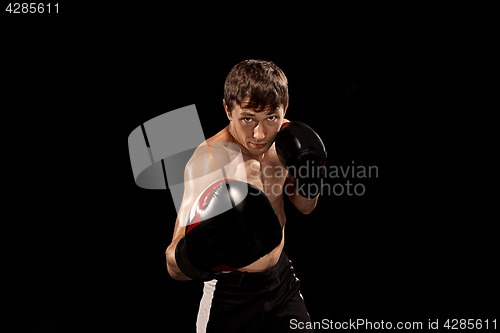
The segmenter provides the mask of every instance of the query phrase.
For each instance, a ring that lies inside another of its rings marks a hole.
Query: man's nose
[[[260,124],[258,124],[254,129],[254,134],[253,132],[254,139],[260,141],[264,140],[266,136],[263,126]]]

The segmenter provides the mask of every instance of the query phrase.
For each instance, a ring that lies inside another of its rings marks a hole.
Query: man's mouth
[[[268,144],[266,143],[261,144],[251,143],[255,148],[260,149],[266,146]]]

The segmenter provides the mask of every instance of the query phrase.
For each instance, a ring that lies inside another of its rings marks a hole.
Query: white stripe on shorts
[[[217,281],[218,280],[214,279],[209,281],[205,281],[204,284],[203,295],[200,303],[196,326],[197,328],[197,333],[205,333],[209,318],[210,314],[211,306],[214,293]]]

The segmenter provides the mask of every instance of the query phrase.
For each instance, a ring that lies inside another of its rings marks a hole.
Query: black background
[[[319,133],[328,151],[328,166],[378,166],[378,178],[349,180],[362,183],[366,190],[364,196],[322,195],[314,212],[305,217],[286,200],[287,223],[285,248],[302,282],[301,290],[313,322],[326,318],[336,321],[363,318],[375,321],[424,321],[437,318],[492,318],[493,261],[492,220],[471,205],[470,180],[458,177],[455,146],[462,139],[454,130],[457,116],[449,118],[442,88],[454,78],[446,73],[448,30],[426,31],[420,26],[403,25],[407,17],[392,21],[379,19],[338,21],[339,13],[313,19],[306,13],[296,16],[264,15],[258,19],[226,13],[217,18],[200,20],[165,10],[163,16],[130,8],[117,11],[61,14],[59,18],[8,17],[2,33],[2,92],[5,192],[5,272],[9,282],[3,286],[8,319],[1,324],[12,331],[77,332],[125,329],[154,332],[180,325],[193,332],[203,283],[172,281],[166,269],[164,252],[171,240],[176,213],[169,191],[143,190],[135,185],[128,155],[127,137],[137,126],[160,114],[195,103],[207,139],[228,124],[222,106],[224,79],[234,65],[245,59],[261,59],[274,61],[288,76],[290,100],[287,118],[305,122]],[[330,184],[347,181],[342,179],[329,179]]]

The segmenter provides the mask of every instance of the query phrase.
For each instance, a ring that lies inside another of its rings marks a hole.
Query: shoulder
[[[212,159],[212,154],[221,152],[220,146],[220,142],[223,142],[225,138],[225,128],[218,133],[201,143],[195,150],[193,154],[187,164],[186,167],[187,170],[194,170],[199,169],[199,171],[209,171],[207,170],[213,171],[211,166],[213,158]]]
[[[201,177],[210,173],[213,171],[212,168],[211,158],[209,148],[207,142],[205,141],[196,148],[186,165],[185,172],[185,180],[192,180]]]
[[[198,146],[189,160],[186,165],[185,176],[186,180],[190,180],[204,176],[205,176],[226,166],[242,153],[236,144],[226,141],[208,139]]]
[[[216,142],[232,142],[232,137],[230,133],[229,134],[228,126],[227,126],[224,128],[216,134],[205,141],[209,143]]]
[[[285,126],[288,122],[289,124],[290,120],[285,118],[283,118],[282,124],[280,128],[280,129],[284,127],[282,126]]]

